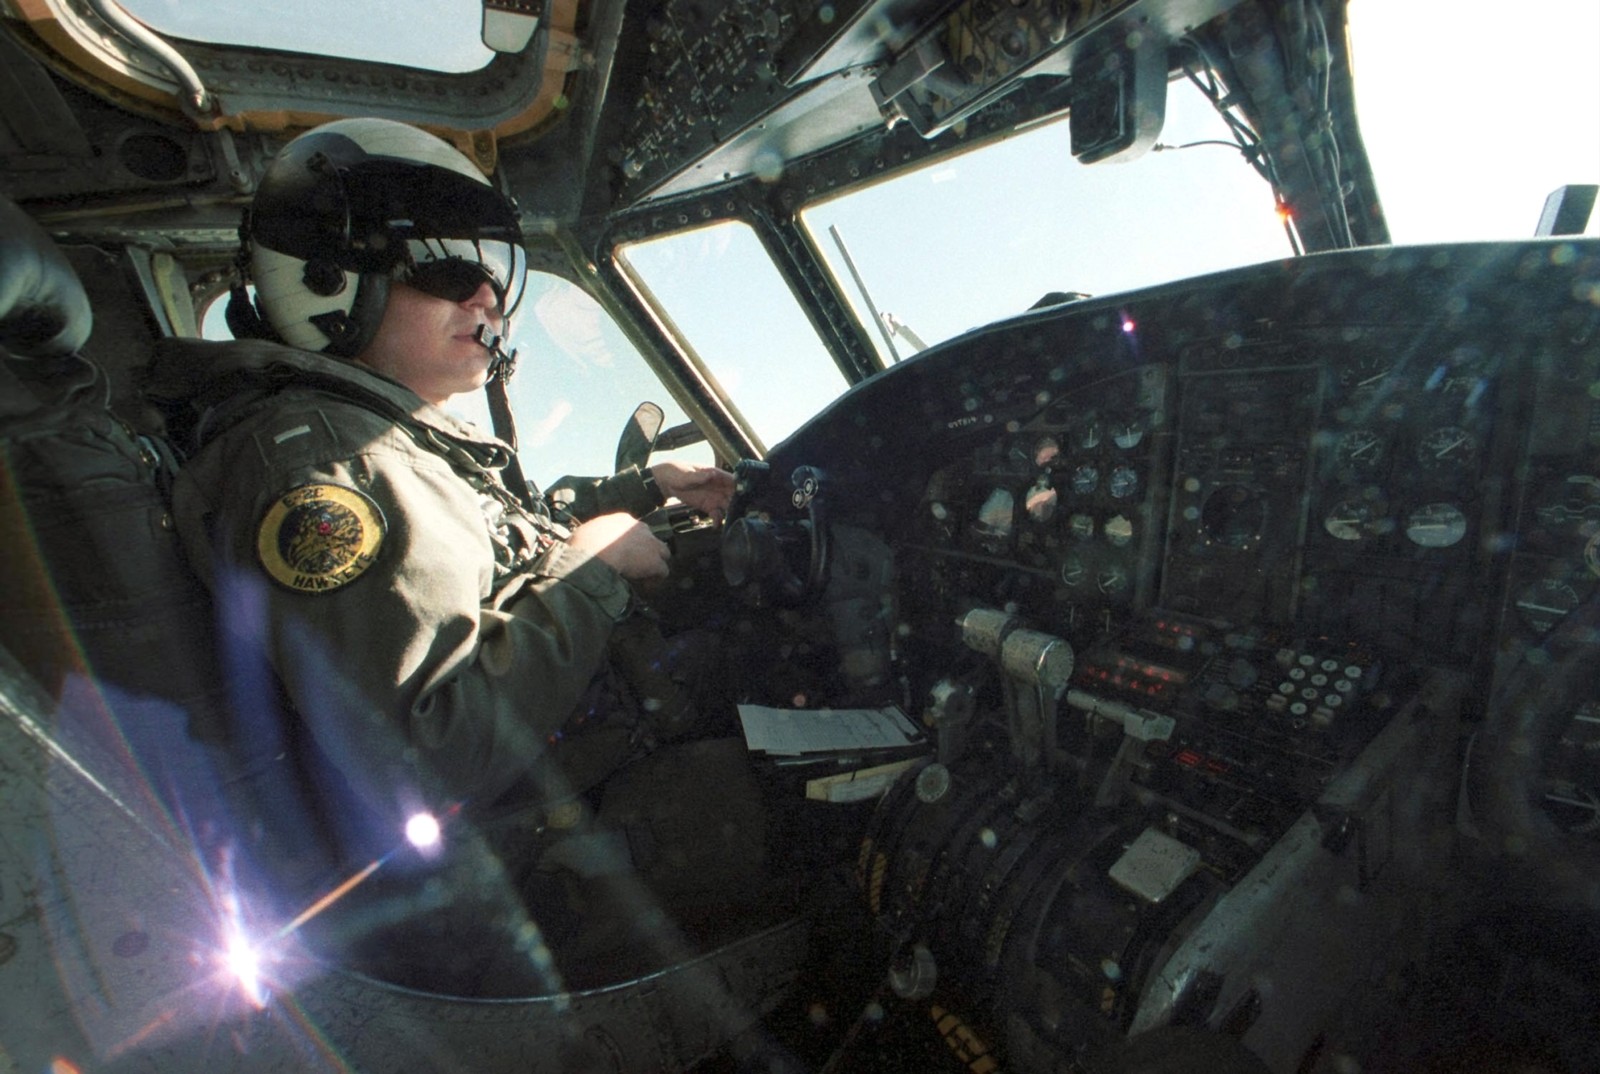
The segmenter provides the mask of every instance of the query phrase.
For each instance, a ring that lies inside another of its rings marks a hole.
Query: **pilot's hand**
[[[688,506],[720,521],[726,513],[735,489],[735,478],[730,472],[713,467],[696,466],[676,461],[664,461],[650,466],[650,471],[663,495],[669,499],[676,498]]]
[[[624,512],[600,515],[580,525],[574,532],[568,544],[573,548],[590,553],[611,567],[626,579],[634,581],[667,577],[669,570],[670,551],[665,543],[654,536],[649,527]]]

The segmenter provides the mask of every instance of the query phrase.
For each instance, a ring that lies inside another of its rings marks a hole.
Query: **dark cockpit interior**
[[[1198,1003],[1214,1018],[1252,1019],[1254,978],[1284,979],[1408,944],[1355,906],[1384,903],[1389,886],[1428,888],[1444,918],[1484,899],[1588,900],[1578,844],[1590,818],[1575,791],[1592,747],[1595,553],[1595,399],[1592,330],[1556,328],[1594,318],[1568,302],[1574,281],[1553,248],[1471,246],[1324,255],[1022,316],[975,331],[854,391],[773,456],[771,515],[803,527],[788,499],[790,469],[825,499],[834,575],[896,579],[874,593],[842,595],[832,620],[873,613],[851,636],[873,655],[854,666],[901,671],[880,689],[922,710],[960,805],[929,804],[923,779],[890,792],[864,851],[889,929],[959,953],[987,984],[1049,966],[1056,987],[1134,1029],[1184,1022]],[[1065,928],[1056,948],[1035,931],[1028,971],[993,946],[1013,925],[1005,896],[1030,902],[1034,929]],[[1234,949],[1286,913],[1321,943],[1285,951]],[[1427,829],[1441,823],[1472,835],[1468,860],[1440,858]],[[1033,849],[1006,856],[980,840],[1006,822]],[[1044,819],[1018,821],[1030,793],[1051,802]],[[1332,851],[1350,870],[1337,880],[1311,861]],[[1513,877],[1488,863],[1515,845]],[[1176,917],[1204,908],[1205,925],[1174,928]]]
[[[1344,0],[849,0],[835,4],[483,0],[484,65],[461,73],[157,34],[110,0],[0,0],[0,193],[42,231],[5,217],[0,304],[8,366],[59,360],[55,325],[87,318],[35,265],[63,257],[85,290],[94,322],[70,343],[110,375],[102,389],[126,428],[160,437],[140,379],[157,339],[197,334],[233,270],[239,215],[276,148],[331,116],[386,115],[445,134],[518,202],[532,266],[583,290],[638,352],[683,421],[652,438],[658,451],[699,444],[739,482],[725,522],[677,510],[657,522],[674,543],[674,583],[648,596],[666,629],[695,625],[720,637],[718,678],[740,704],[800,713],[897,709],[916,731],[912,750],[748,761],[763,786],[765,855],[788,880],[781,912],[631,974],[540,994],[465,996],[327,965],[291,977],[226,957],[241,895],[225,871],[192,860],[194,818],[176,816],[138,743],[193,731],[171,706],[119,703],[132,688],[99,662],[121,627],[76,619],[71,599],[121,555],[7,525],[8,556],[60,551],[76,573],[5,593],[8,624],[42,606],[78,660],[35,665],[12,630],[0,659],[0,1071],[199,1070],[1301,1072],[1594,1071],[1600,1033],[1600,326],[1600,259],[1589,174],[1558,188],[1525,238],[1394,246],[1357,119]],[[801,216],[817,202],[1062,121],[1077,166],[1116,166],[1157,146],[1171,84],[1201,85],[1285,223],[1282,257],[1096,296],[1059,290],[899,359],[861,279],[839,271]],[[846,386],[817,412],[775,437],[630,265],[628,247],[732,220],[749,229]],[[18,435],[6,426],[6,494],[27,506]],[[816,787],[888,764],[861,795]],[[105,722],[58,718],[87,695]]]

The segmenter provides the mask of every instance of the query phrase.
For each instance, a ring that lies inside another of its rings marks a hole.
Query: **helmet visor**
[[[520,244],[498,240],[462,239],[412,239],[407,242],[408,262],[397,272],[396,279],[424,293],[453,302],[467,301],[486,281],[492,286],[502,318],[510,318],[519,306],[526,288],[526,253]]]

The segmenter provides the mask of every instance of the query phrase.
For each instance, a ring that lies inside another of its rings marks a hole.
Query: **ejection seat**
[[[120,568],[175,552],[161,517],[158,452],[109,416],[99,372],[76,356],[92,331],[89,300],[68,259],[25,213],[0,197],[0,632],[0,1068],[162,1072],[229,1070],[681,1071],[720,1051],[755,1023],[789,983],[805,949],[805,924],[790,921],[649,976],[588,992],[483,1000],[405,989],[299,956],[292,921],[264,919],[242,862],[230,853],[229,816],[215,782],[215,754],[193,717],[222,690],[221,676],[197,681],[180,674],[184,631],[205,626],[203,612],[186,624],[173,617],[164,592],[140,595],[141,573]],[[151,471],[129,508],[126,486],[55,480],[39,459],[54,451],[69,472],[95,460],[142,464]],[[127,507],[129,520],[114,547],[88,545],[60,522],[77,507]],[[81,407],[82,430],[42,416],[61,405]]]

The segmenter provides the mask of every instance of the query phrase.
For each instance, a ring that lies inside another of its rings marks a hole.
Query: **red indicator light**
[[[1191,750],[1186,749],[1176,754],[1175,759],[1177,762],[1186,766],[1193,767],[1199,764],[1202,759],[1199,754]]]

